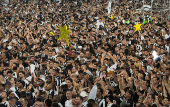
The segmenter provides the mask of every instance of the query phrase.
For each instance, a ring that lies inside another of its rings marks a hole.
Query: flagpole
[[[143,10],[143,19],[144,17],[144,8]],[[144,5],[144,0],[143,1],[143,7]]]
[[[151,21],[152,21],[152,17],[153,13],[152,12],[153,12],[152,8],[153,0],[151,0]]]

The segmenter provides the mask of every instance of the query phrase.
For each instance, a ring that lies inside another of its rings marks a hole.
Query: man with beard
[[[39,81],[39,90],[45,91],[45,85],[44,87],[45,81],[45,79],[44,78],[40,78]]]
[[[72,107],[72,90],[67,90],[66,94],[67,100],[65,103],[65,107]]]
[[[77,107],[84,107],[83,103],[82,105],[83,99],[83,97],[82,97],[78,95],[77,97],[76,95],[76,99]]]
[[[105,99],[103,97],[103,89],[101,88],[97,88],[96,99],[98,102],[99,107],[105,107]]]
[[[1,93],[2,100],[1,104],[3,104],[7,107],[11,107],[9,106],[9,102],[7,100],[7,93],[5,91]]]

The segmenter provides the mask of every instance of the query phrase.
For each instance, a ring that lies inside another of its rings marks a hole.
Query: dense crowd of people
[[[164,17],[161,19],[161,13],[153,10],[152,17],[150,11],[144,12],[136,10],[136,8],[141,8],[143,4],[142,0],[67,0],[5,0],[1,0],[0,13],[0,107],[169,107],[170,103],[170,28],[169,20]],[[68,31],[72,32],[68,35],[69,39],[69,47],[64,38],[59,40],[60,32],[59,26],[63,27],[66,23]],[[135,31],[134,25],[138,22],[142,24],[141,30]],[[154,3],[159,7],[163,4],[163,0]]]

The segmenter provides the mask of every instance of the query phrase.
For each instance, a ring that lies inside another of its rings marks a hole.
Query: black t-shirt
[[[64,107],[65,107],[65,101],[67,100],[66,95],[63,95],[60,100],[60,101],[63,106]]]

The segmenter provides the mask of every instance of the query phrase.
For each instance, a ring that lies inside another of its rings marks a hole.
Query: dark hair
[[[25,72],[23,71],[18,72],[21,73],[25,75]]]
[[[8,71],[7,74],[12,73],[10,74],[14,73],[12,71]]]
[[[110,107],[120,107],[116,104],[114,104]]]
[[[147,107],[143,104],[145,103],[141,103],[136,107]]]
[[[59,107],[58,103],[55,102],[51,105],[54,107]]]
[[[73,90],[69,89],[66,91],[70,91],[73,92],[71,91]]]
[[[69,80],[72,84],[73,80],[71,78],[67,78],[67,80]]]
[[[81,99],[83,103],[83,97],[82,97],[79,95],[75,96],[80,98],[80,101]]]
[[[50,99],[46,99],[45,102],[45,104],[48,106],[46,107],[51,107],[52,105],[52,101]]]
[[[103,95],[103,89],[101,88],[99,88],[100,91]]]

